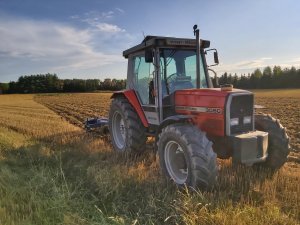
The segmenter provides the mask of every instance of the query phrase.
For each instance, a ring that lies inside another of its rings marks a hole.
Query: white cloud
[[[266,63],[267,60],[271,60],[273,58],[268,57],[264,57],[262,58],[251,60],[239,62],[233,65],[237,68],[246,69],[256,68],[259,67],[263,67]]]
[[[69,17],[72,19],[79,19],[79,15],[73,15]]]
[[[300,58],[296,58],[290,61],[290,62],[294,64],[298,64],[299,66],[300,62]]]
[[[124,29],[123,29],[114,24],[104,23],[106,22],[100,22],[99,18],[87,18],[82,20],[82,22],[84,22],[91,26],[91,27],[96,28],[103,32],[114,33],[120,32],[124,32],[126,30]]]
[[[72,19],[83,22],[87,24],[92,28],[96,28],[100,30],[99,31],[103,32],[112,33],[125,32],[125,29],[121,28],[117,25],[106,22],[114,17],[115,13],[114,11],[99,12],[97,11],[90,11],[86,13],[85,13],[81,16],[76,15],[69,17]],[[120,12],[124,12],[121,8],[116,8],[116,11]]]
[[[117,11],[121,13],[125,13],[126,12],[122,9],[117,7],[116,9],[115,7],[116,11]]]
[[[288,61],[283,61],[282,63],[278,64],[275,65],[279,65],[283,68],[288,68],[295,67],[300,69],[300,58],[296,59],[295,59]]]
[[[97,23],[99,24],[95,24],[95,28],[96,26],[100,31],[112,33],[122,32],[126,32],[124,31],[126,30],[122,29],[116,25],[105,23]]]
[[[117,7],[113,10],[105,11],[99,11],[95,10],[89,11],[85,13],[81,16],[84,19],[88,19],[105,20],[110,20],[116,17],[118,13],[119,14],[123,14],[125,11],[122,9]],[[70,18],[76,17],[73,19],[78,19],[77,16],[78,15],[75,15]]]
[[[112,47],[109,51],[109,46],[115,46],[107,44],[111,36],[113,41],[113,35],[117,32],[126,32],[124,30],[115,25],[104,23],[99,23],[97,30],[88,28],[86,29],[79,29],[72,26],[51,21],[38,21],[13,18],[4,18],[0,17],[0,62],[0,76],[6,74],[16,74],[21,75],[31,73],[55,72],[58,73],[63,72],[66,74],[83,74],[85,70],[92,71],[90,70],[101,72],[101,67],[107,65],[125,61],[121,54],[123,48],[117,50]],[[127,42],[130,42],[130,35],[126,33],[123,37],[128,38]],[[100,37],[106,37],[101,39]]]
[[[109,11],[107,12],[103,12],[101,13],[102,17],[102,18],[107,19],[113,18],[114,14],[114,12],[113,11]]]
[[[219,74],[221,74],[225,72],[234,73],[245,73],[252,72],[256,69],[258,68],[262,69],[268,66],[272,67],[276,66],[280,66],[283,68],[289,68],[293,66],[298,67],[300,67],[300,58],[296,58],[291,60],[286,61],[269,57],[264,57],[250,60],[246,60],[231,64],[222,63],[218,66],[214,68]]]
[[[110,10],[110,11],[101,12],[94,10],[92,11],[91,11],[84,13],[84,17],[87,18],[96,18],[100,20],[105,19],[110,19],[114,17],[114,11]]]
[[[259,68],[265,67],[269,65],[270,60],[272,60],[272,58],[270,57],[263,57],[261,58],[249,60],[246,60],[231,64],[227,64],[221,63],[220,64],[216,69],[216,71],[221,72],[238,72],[247,70],[249,71]]]
[[[110,10],[110,11],[101,12],[93,10],[94,11],[89,11],[85,13],[82,15],[74,15],[70,17],[71,19],[87,23],[88,24],[93,26],[99,21],[107,21],[113,19],[115,15],[115,12]]]

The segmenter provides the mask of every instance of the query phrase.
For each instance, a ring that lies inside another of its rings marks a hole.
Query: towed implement
[[[218,171],[216,158],[232,158],[234,162],[248,165],[259,164],[278,170],[286,161],[289,153],[289,139],[284,128],[279,121],[268,115],[261,114],[255,115],[253,93],[245,90],[235,89],[228,85],[220,88],[214,87],[208,72],[210,67],[219,63],[217,49],[209,49],[210,41],[199,39],[199,30],[195,24],[194,29],[195,39],[152,36],[148,36],[138,45],[124,51],[123,55],[128,61],[127,84],[126,90],[114,92],[110,108],[108,126],[113,146],[116,152],[131,153],[140,153],[144,151],[147,137],[154,137],[162,171],[168,179],[172,180],[179,186],[187,185],[192,187],[209,188],[215,183]],[[212,52],[215,60],[213,65],[207,65],[206,56]]]

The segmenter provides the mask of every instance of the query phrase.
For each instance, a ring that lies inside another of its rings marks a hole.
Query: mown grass
[[[228,159],[220,161],[220,167],[218,183],[214,190],[210,192],[193,191],[188,189],[179,190],[162,178],[156,156],[150,149],[142,155],[136,158],[128,158],[113,152],[109,143],[98,137],[85,133],[77,127],[69,124],[63,119],[43,106],[33,101],[33,95],[13,95],[0,97],[0,224],[134,224],[300,224],[300,218],[300,170],[297,163],[289,162],[279,172],[272,174],[268,171],[258,168],[250,168],[241,166],[233,167]]]

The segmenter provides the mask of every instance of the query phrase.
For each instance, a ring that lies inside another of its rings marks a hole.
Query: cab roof
[[[142,43],[135,46],[124,51],[123,52],[123,56],[127,59],[129,55],[147,48],[154,47],[164,47],[168,46],[173,47],[189,47],[196,48],[196,39],[182,38],[167,37],[157,36],[146,36],[142,42]],[[210,44],[210,42],[206,40],[200,40],[200,47],[203,48],[208,48]]]

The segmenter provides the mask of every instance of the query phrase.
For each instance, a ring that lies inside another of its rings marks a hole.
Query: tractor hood
[[[225,97],[229,95],[229,94],[236,93],[252,94],[252,92],[240,89],[233,89],[230,91],[225,91],[221,90],[221,88],[204,88],[202,89],[190,89],[178,90],[175,95],[184,95],[191,96],[189,95],[200,96],[208,96]]]
[[[194,115],[195,123],[199,124],[200,128],[205,131],[213,135],[220,136],[224,136],[225,132],[224,122],[226,117],[226,112],[230,110],[230,103],[232,99],[238,97],[242,105],[234,107],[240,110],[239,107],[244,107],[243,104],[248,104],[249,108],[253,108],[253,102],[249,101],[248,103],[248,98],[253,100],[253,93],[251,92],[239,89],[233,89],[230,91],[224,91],[219,88],[210,88],[208,89],[193,89],[179,90],[175,92],[175,111],[177,114]]]
[[[231,96],[240,95],[244,95],[253,96],[253,93],[251,92],[239,89],[233,89],[229,91],[224,91],[219,88],[208,88],[206,89],[193,89],[177,90],[175,93],[175,110],[177,111],[183,109],[195,113],[200,112],[204,113],[219,114],[223,114],[224,116],[225,110],[226,102],[230,95]]]

